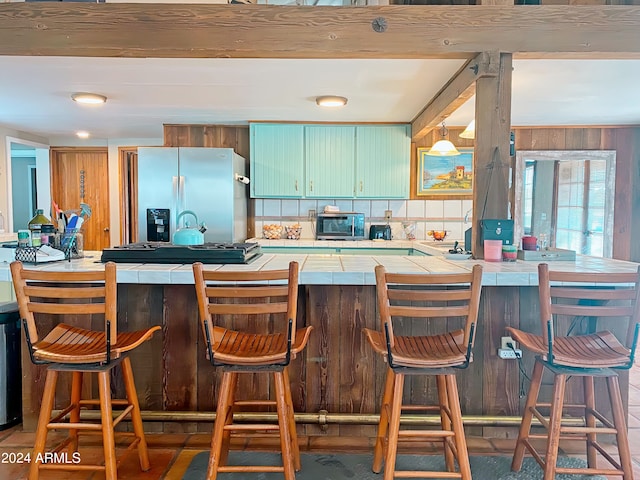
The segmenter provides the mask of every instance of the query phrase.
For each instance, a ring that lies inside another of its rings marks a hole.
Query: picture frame
[[[417,148],[417,195],[424,196],[471,196],[473,191],[473,148],[458,148],[460,155],[452,156],[436,156],[428,154],[430,148]]]

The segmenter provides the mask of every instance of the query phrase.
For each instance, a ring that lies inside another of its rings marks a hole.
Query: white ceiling
[[[93,138],[162,138],[162,124],[244,124],[252,120],[352,122],[410,122],[463,64],[462,60],[391,60],[185,59],[79,58],[75,57],[6,57],[0,57],[0,125],[46,137],[69,136],[80,130],[87,130]],[[640,125],[640,89],[636,86],[640,73],[640,60],[514,60],[512,107],[512,126],[566,125]],[[99,93],[108,96],[107,104],[96,107],[81,106],[70,100],[71,93],[80,91]],[[315,105],[315,96],[327,94],[342,95],[350,100],[343,109],[321,109]],[[449,126],[466,125],[474,116],[473,98],[446,119]]]

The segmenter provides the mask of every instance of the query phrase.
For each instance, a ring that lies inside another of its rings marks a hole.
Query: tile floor
[[[181,480],[184,472],[195,454],[202,450],[209,450],[210,434],[158,434],[148,433],[147,439],[152,467],[149,472],[140,472],[135,451],[126,457],[118,470],[118,480]],[[16,455],[29,453],[35,434],[23,432],[20,425],[11,429],[0,432],[0,480],[27,478],[28,465],[15,463]],[[634,477],[640,479],[640,365],[631,370],[630,381],[629,418],[629,440],[634,462]],[[367,453],[372,451],[372,440],[367,438],[341,437],[300,437],[300,446],[302,451],[347,451]],[[468,437],[468,446],[470,454],[487,455],[512,455],[514,439]],[[97,473],[44,472],[40,478],[44,480],[102,480],[105,474]],[[82,462],[99,461],[102,455],[99,439],[84,438],[81,444]],[[581,456],[583,443],[562,443],[561,447],[566,454]],[[49,435],[51,444],[55,444],[62,434],[55,432]],[[271,445],[278,445],[269,441],[260,443],[261,448],[269,449]]]

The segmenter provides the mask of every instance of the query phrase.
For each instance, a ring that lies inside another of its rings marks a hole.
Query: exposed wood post
[[[412,121],[412,138],[414,142],[427,134],[474,95],[477,79],[486,76],[497,76],[499,64],[499,54],[495,52],[482,52],[465,64],[434,97]]]
[[[509,210],[509,170],[511,162],[509,145],[511,122],[512,53],[501,53],[497,77],[486,76],[476,79],[476,93],[475,112],[476,126],[474,156],[473,217],[472,250],[474,257],[480,259],[484,258],[480,230],[480,220],[486,218],[507,218]]]

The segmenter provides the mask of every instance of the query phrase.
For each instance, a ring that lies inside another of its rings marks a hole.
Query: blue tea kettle
[[[177,229],[173,236],[172,241],[173,245],[189,246],[194,245],[200,245],[204,244],[204,232],[206,228],[204,224],[198,225],[198,219],[195,213],[189,210],[185,210],[179,214],[176,220],[176,224],[179,224],[181,218],[185,215],[190,215],[194,216],[196,227],[190,227],[188,222],[185,222],[186,227]]]

